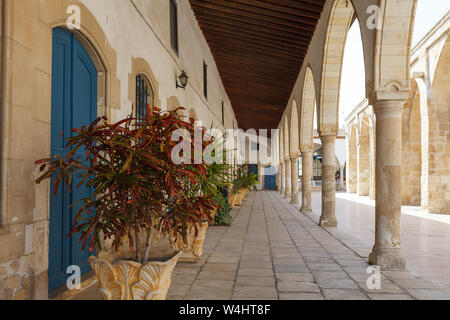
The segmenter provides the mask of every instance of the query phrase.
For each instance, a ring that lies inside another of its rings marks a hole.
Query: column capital
[[[319,135],[322,142],[322,143],[326,143],[333,142],[336,140],[336,135],[338,134],[334,135],[323,135],[321,134]]]
[[[391,100],[407,100],[410,92],[409,79],[406,84],[394,79],[390,81],[387,81],[384,86],[376,86],[374,81],[366,82],[366,90],[368,94],[369,105],[375,105],[378,101]]]
[[[407,100],[378,100],[373,106],[373,110],[375,115],[377,119],[386,118],[398,118],[402,116],[403,108]]]
[[[313,146],[308,144],[304,144],[306,145],[301,145],[300,148],[300,153],[302,153],[310,151],[312,152],[313,148]]]

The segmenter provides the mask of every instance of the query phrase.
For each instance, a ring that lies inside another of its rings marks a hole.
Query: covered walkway
[[[450,294],[440,289],[431,282],[421,278],[408,271],[382,271],[381,290],[371,290],[367,288],[368,266],[367,259],[360,256],[363,246],[361,242],[335,228],[324,229],[318,226],[313,213],[310,217],[302,213],[276,192],[262,191],[250,193],[244,204],[233,211],[234,219],[231,227],[209,227],[202,258],[198,264],[178,263],[174,273],[168,299],[202,300],[255,299],[394,299],[450,299]],[[83,299],[96,298],[96,284],[76,298]]]

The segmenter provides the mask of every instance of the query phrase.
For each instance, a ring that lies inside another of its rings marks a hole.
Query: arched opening
[[[322,153],[321,149],[320,149],[313,153],[313,183],[314,185],[321,181],[322,179]]]
[[[303,87],[301,114],[300,120],[301,122],[300,129],[301,133],[300,138],[300,151],[305,150],[310,150],[313,144],[314,130],[315,110],[316,98],[314,80],[312,70],[308,67],[306,71]]]
[[[362,117],[360,125],[360,133],[358,137],[357,154],[358,155],[357,162],[357,191],[358,195],[363,196],[369,196],[370,190],[370,136],[369,119],[366,117]]]
[[[292,104],[291,116],[290,123],[290,156],[293,157],[297,157],[299,152],[299,121],[298,117],[297,104],[295,100],[294,100]]]
[[[322,179],[322,167],[323,159],[322,148],[320,148],[313,153],[313,186],[317,186],[321,185]],[[340,169],[339,171],[340,165],[338,160],[336,156],[335,159],[336,162],[335,166],[336,170],[335,171],[335,175],[337,181],[339,179]]]
[[[86,39],[63,28],[57,27],[52,30],[52,79],[51,108],[51,155],[65,155],[65,140],[73,135],[72,128],[80,128],[93,122],[102,111],[99,107],[99,94],[105,96],[104,85],[102,78],[104,74],[103,64]],[[86,261],[90,252],[81,250],[81,246],[78,242],[80,236],[67,237],[76,214],[80,208],[80,204],[72,204],[91,195],[93,190],[84,186],[76,188],[83,178],[78,175],[72,179],[71,192],[67,192],[68,187],[62,186],[56,195],[52,193],[50,197],[50,217],[49,250],[48,283],[49,292],[64,285],[67,279],[67,266],[76,265],[80,267],[81,274],[88,272],[90,268]],[[82,151],[78,151],[75,156],[83,157]],[[103,98],[101,107],[105,103]]]
[[[421,142],[421,125],[420,102],[420,95],[416,85],[412,82],[414,87],[407,102],[405,103],[403,111],[402,128],[402,204],[412,206],[420,206],[421,202],[421,173],[422,169],[421,158],[422,149]]]
[[[350,126],[348,136],[347,135],[348,143],[347,157],[348,159],[346,165],[345,173],[347,188],[348,193],[357,193],[357,129],[355,125]]]
[[[339,116],[338,112],[339,108],[341,80],[341,75],[344,52],[348,31],[353,20],[354,14],[354,10],[351,1],[341,0],[336,0],[333,5],[329,19],[326,39],[324,49],[322,72],[320,100],[319,108],[318,112],[319,132],[324,135],[336,135],[339,127]]]
[[[366,88],[365,67],[363,45],[359,21],[356,18],[348,31],[347,38],[345,43],[344,52],[342,59],[342,65],[339,101],[339,128],[343,128],[345,117],[353,111],[355,107],[365,99],[366,95]]]
[[[448,37],[441,52],[434,74],[428,108],[429,135],[428,140],[428,209],[429,213],[443,213],[450,214],[450,201],[448,194],[450,187],[449,173],[450,153],[450,94],[448,89],[450,85],[450,37]]]

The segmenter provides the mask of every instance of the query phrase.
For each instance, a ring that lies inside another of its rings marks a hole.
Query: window
[[[224,110],[224,103],[222,100],[222,125],[225,126]]]
[[[172,48],[178,56],[179,45],[178,47],[178,24],[177,5],[176,0],[169,0],[170,2],[170,28],[171,44]]]
[[[303,176],[302,165],[302,158],[300,155],[299,159],[299,163],[298,161],[299,167],[299,177],[302,177]]]
[[[149,83],[149,82],[143,74],[138,74],[136,77],[136,105],[135,116],[139,121],[145,119],[147,112],[146,108],[147,104],[151,106],[153,105],[153,91]]]
[[[313,180],[322,180],[322,157],[321,150],[319,150],[315,152],[313,156]]]
[[[208,97],[207,82],[207,69],[208,67],[204,60],[203,62],[203,84],[204,92],[204,96],[207,100]]]

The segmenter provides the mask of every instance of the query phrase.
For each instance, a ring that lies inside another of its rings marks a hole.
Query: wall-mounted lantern
[[[184,70],[182,70],[181,75],[178,77],[180,81],[180,83],[179,85],[177,80],[176,83],[176,88],[180,88],[185,89],[188,83],[189,76],[188,78],[188,76]]]

